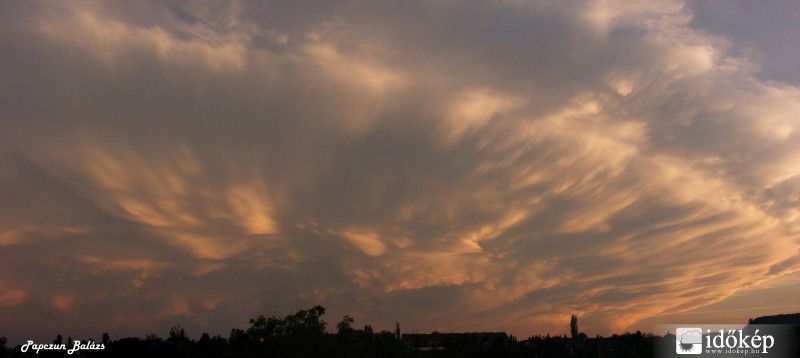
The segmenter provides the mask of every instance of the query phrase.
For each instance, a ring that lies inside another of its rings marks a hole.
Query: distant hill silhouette
[[[783,314],[767,316],[758,317],[754,319],[750,319],[747,324],[781,324],[800,325],[800,313],[793,313],[791,314]]]

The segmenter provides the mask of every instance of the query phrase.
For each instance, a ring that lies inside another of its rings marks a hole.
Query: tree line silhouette
[[[674,342],[674,335],[657,336],[640,332],[590,338],[578,329],[578,319],[574,315],[570,317],[570,338],[565,335],[545,336],[537,335],[521,340],[501,332],[461,333],[401,334],[398,323],[394,332],[383,330],[376,332],[369,324],[360,329],[353,327],[354,319],[347,314],[335,325],[335,332],[327,332],[327,324],[322,318],[326,309],[320,305],[281,318],[260,316],[249,320],[249,328],[243,329],[233,328],[227,338],[203,333],[199,340],[190,339],[181,326],[172,327],[165,339],[151,333],[143,338],[131,337],[112,340],[107,332],[95,346],[103,345],[103,350],[80,350],[71,355],[65,350],[22,351],[22,344],[9,349],[6,337],[0,337],[0,358],[36,355],[46,357],[171,357],[203,358],[208,357],[331,357],[337,358],[398,357],[573,357],[578,358],[653,357],[658,347],[670,347]],[[58,335],[52,343],[66,345],[67,349],[72,348],[72,339]],[[763,317],[755,320],[769,321]]]

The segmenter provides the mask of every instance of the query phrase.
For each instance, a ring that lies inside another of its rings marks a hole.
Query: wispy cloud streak
[[[122,334],[144,334],[183,320],[190,329],[224,332],[259,313],[279,313],[318,303],[383,326],[402,318],[419,330],[505,329],[519,335],[563,329],[570,314],[579,314],[585,328],[598,333],[622,330],[643,319],[698,309],[776,282],[788,288],[798,269],[800,142],[796,113],[800,112],[800,90],[795,82],[765,79],[760,58],[738,50],[737,36],[697,24],[707,14],[680,2],[621,4],[614,2],[519,4],[514,2],[320,5],[234,2],[219,6],[190,2],[166,6],[159,3],[113,4],[86,1],[60,4],[6,3],[0,6],[3,81],[0,87],[0,309],[3,327],[19,326],[17,338],[58,330],[96,336],[94,329],[118,328]]]

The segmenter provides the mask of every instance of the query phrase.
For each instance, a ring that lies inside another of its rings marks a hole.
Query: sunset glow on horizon
[[[567,333],[573,313],[589,336],[639,330],[648,332],[665,323],[746,323],[750,317],[800,311],[800,68],[800,6],[792,2],[707,1],[616,1],[222,2],[1,2],[0,11],[0,334],[16,345],[27,339],[51,340],[57,334],[79,337],[163,335],[178,323],[196,338],[203,332],[225,335],[261,314],[281,316],[317,305],[325,306],[329,330],[346,313],[357,325],[392,330],[399,321],[404,332],[504,331],[519,336]]]

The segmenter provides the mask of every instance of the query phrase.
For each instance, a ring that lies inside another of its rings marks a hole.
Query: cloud
[[[4,287],[0,293],[0,304],[5,305],[11,306],[19,304],[25,300],[27,293],[25,290],[14,288],[4,285]]]
[[[97,336],[93,330],[120,329],[114,336],[166,332],[179,316],[189,328],[223,334],[259,314],[284,314],[316,303],[329,307],[332,315],[348,313],[383,328],[400,319],[418,330],[507,330],[519,336],[564,330],[570,314],[578,314],[587,331],[605,334],[660,315],[697,310],[797,272],[798,123],[790,114],[798,112],[800,92],[795,84],[762,79],[758,59],[736,49],[738,37],[699,26],[700,10],[677,1],[657,4],[492,2],[476,5],[450,3],[285,5],[236,2],[221,6],[194,3],[117,5],[86,1],[50,6],[35,3],[2,4],[2,60],[0,158],[0,271],[7,277],[0,295],[0,312],[22,334],[47,336],[59,329]],[[79,317],[68,325],[60,326],[48,317]]]

